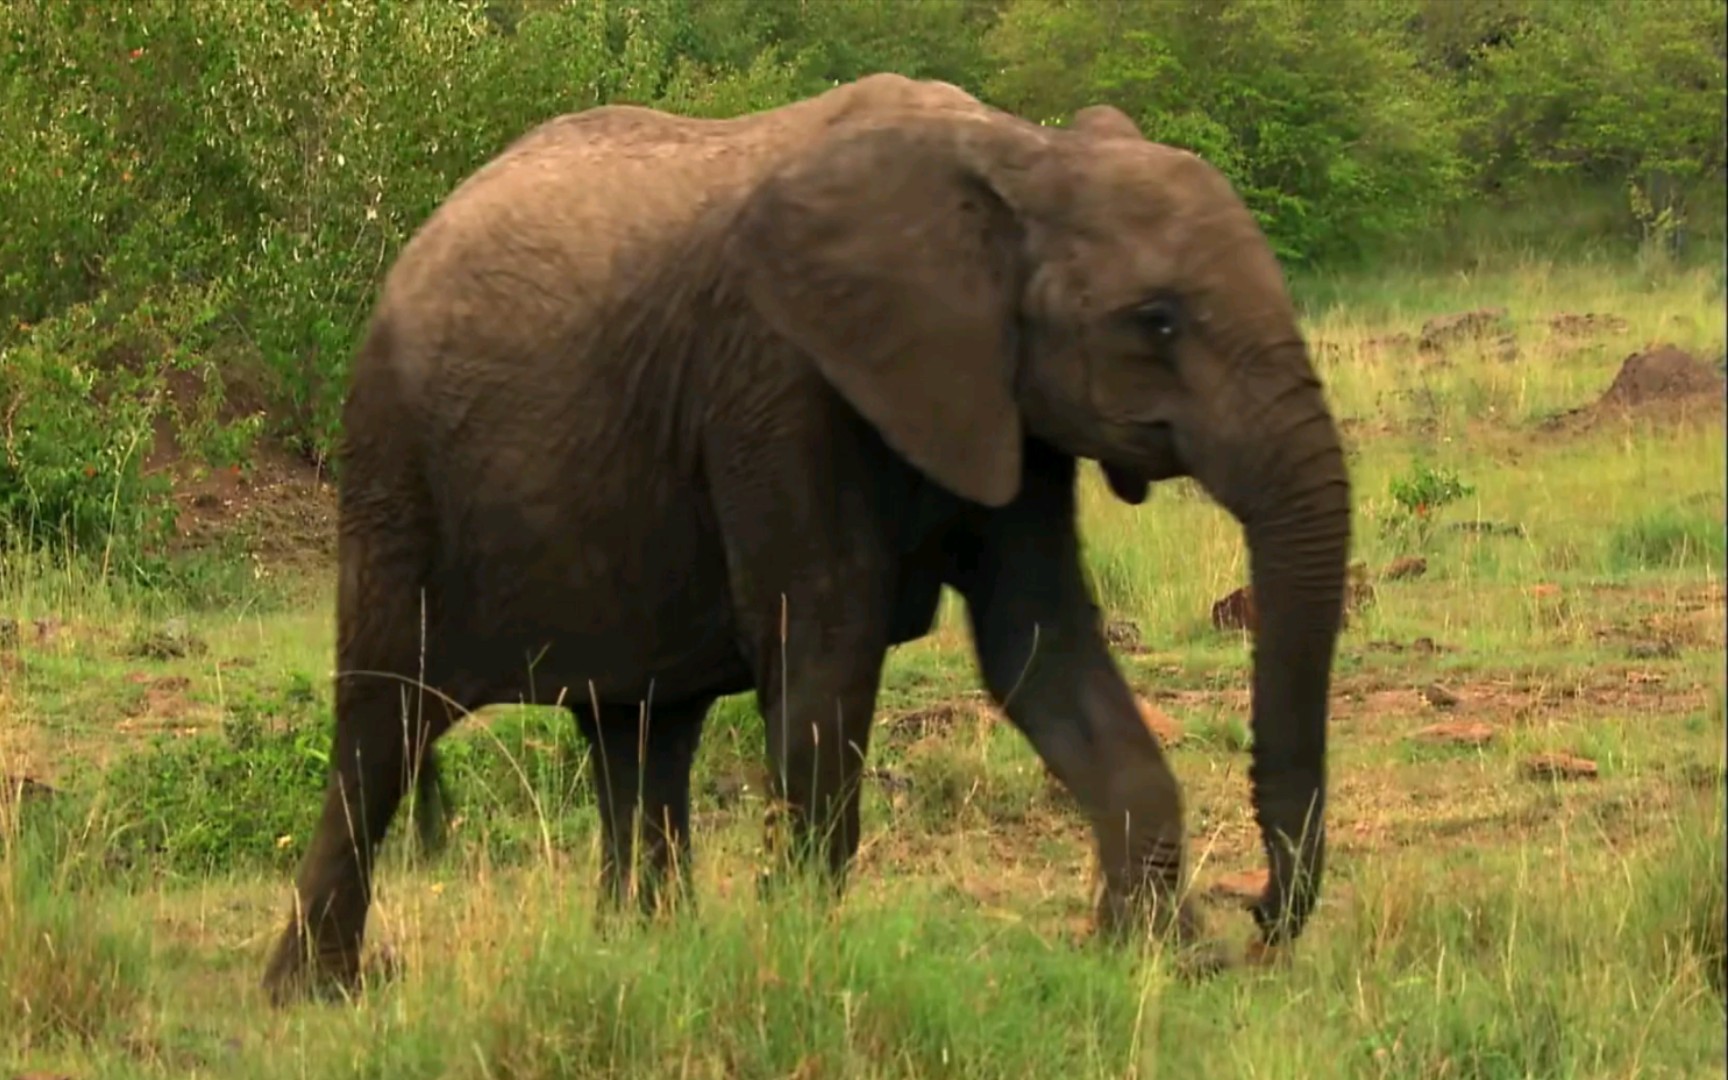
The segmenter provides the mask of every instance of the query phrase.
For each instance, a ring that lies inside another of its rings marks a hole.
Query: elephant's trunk
[[[1227,505],[1245,525],[1257,622],[1251,706],[1253,799],[1270,867],[1270,882],[1253,912],[1268,943],[1292,940],[1300,933],[1317,900],[1325,853],[1324,819],[1330,674],[1343,612],[1351,522],[1349,481],[1338,434],[1317,383],[1308,375],[1265,404],[1259,422],[1251,425],[1253,448],[1230,455]]]

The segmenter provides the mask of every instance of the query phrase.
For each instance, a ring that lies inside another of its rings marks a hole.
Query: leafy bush
[[[991,94],[1008,108],[1052,121],[1096,100],[1114,104],[1136,118],[1147,137],[1191,149],[1221,169],[1239,189],[1284,259],[1299,262],[1352,253],[1363,243],[1425,225],[1456,195],[1462,174],[1450,122],[1452,108],[1444,87],[1422,69],[1398,31],[1397,4],[1335,4],[1324,0],[1262,0],[1144,5],[1073,0],[1019,0],[1009,5],[993,35],[994,52],[1005,62],[988,84]]]

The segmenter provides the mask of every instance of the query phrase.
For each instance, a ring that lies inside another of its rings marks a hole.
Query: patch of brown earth
[[[335,556],[335,489],[318,467],[262,439],[252,449],[248,466],[215,467],[188,451],[182,434],[198,423],[231,424],[258,412],[251,397],[235,395],[211,411],[205,380],[194,372],[177,370],[166,373],[164,399],[156,417],[153,445],[143,464],[146,475],[164,475],[170,481],[175,513],[176,549],[183,551],[207,550],[226,543],[236,543],[261,564],[326,563]]]
[[[1494,740],[1496,733],[1492,725],[1478,721],[1450,721],[1427,726],[1411,733],[1410,738],[1414,741],[1435,745],[1466,747],[1477,747],[1486,745]]]
[[[1558,335],[1579,338],[1624,334],[1629,328],[1629,323],[1617,315],[1594,313],[1559,313],[1550,317],[1548,324],[1551,331]]]
[[[1496,356],[1503,361],[1517,359],[1518,347],[1515,330],[1504,307],[1497,307],[1434,317],[1425,322],[1417,341],[1418,351],[1426,356],[1437,356],[1459,346],[1480,346],[1492,340]]]
[[[965,725],[978,725],[983,719],[985,713],[993,711],[981,693],[974,693],[946,700],[884,719],[884,726],[893,737],[903,741],[912,742],[949,733]]]
[[[153,678],[142,672],[128,674],[126,681],[144,687],[143,695],[125,709],[126,716],[115,725],[114,730],[126,734],[145,734],[164,731],[179,735],[191,735],[215,722],[220,712],[212,705],[193,701],[187,694],[192,682],[186,676],[169,676]]]

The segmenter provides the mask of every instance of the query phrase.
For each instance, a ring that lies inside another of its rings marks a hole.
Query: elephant
[[[1108,648],[1084,568],[1076,513],[1080,462],[1097,462],[1116,498],[1139,505],[1157,482],[1188,476],[1242,524],[1260,621],[1252,664],[1252,795],[1271,873],[1254,911],[1261,946],[1295,941],[1315,905],[1323,866],[1328,702],[1350,543],[1350,484],[1340,440],[1279,264],[1255,219],[1223,174],[1192,153],[1150,141],[1122,111],[1098,104],[1051,128],[1006,113],[949,84],[878,73],[772,110],[729,119],[688,118],[622,103],[563,115],[530,130],[461,182],[408,241],[387,272],[347,377],[340,423],[334,746],[321,816],[296,875],[294,907],[263,974],[272,1001],[356,980],[378,844],[436,740],[471,709],[519,700],[563,704],[585,735],[600,809],[602,909],[653,913],[689,891],[691,769],[706,714],[718,697],[754,691],[765,726],[770,795],[784,816],[782,872],[813,872],[839,896],[860,840],[859,782],[887,650],[931,631],[944,587],[962,599],[982,684],[1090,819],[1101,873],[1096,931],[1119,942],[1131,927],[1187,943],[1205,937],[1182,890],[1186,846],[1181,789]]]

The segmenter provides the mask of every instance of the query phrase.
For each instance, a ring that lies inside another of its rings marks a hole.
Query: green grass
[[[980,698],[961,611],[950,596],[934,636],[891,655],[871,757],[864,844],[847,903],[829,911],[798,895],[759,901],[761,725],[746,694],[718,705],[697,768],[697,913],[667,926],[598,926],[592,916],[598,833],[579,739],[557,710],[495,707],[457,729],[444,744],[457,825],[448,850],[430,859],[395,840],[387,848],[369,940],[401,959],[405,973],[347,1005],[268,1010],[255,986],[317,808],[329,735],[330,574],[249,584],[210,568],[152,589],[32,556],[0,560],[0,615],[20,620],[19,644],[0,647],[0,773],[53,783],[57,796],[0,807],[0,1071],[93,1077],[958,1076],[1589,1077],[1721,1075],[1724,1054],[1723,600],[1725,441],[1720,415],[1684,420],[1660,411],[1551,431],[1544,419],[1593,400],[1628,353],[1661,339],[1713,358],[1725,340],[1721,279],[1702,272],[1522,262],[1466,278],[1387,274],[1309,305],[1309,328],[1353,450],[1356,553],[1372,579],[1395,558],[1420,554],[1428,571],[1413,580],[1380,580],[1341,641],[1334,699],[1330,870],[1324,907],[1286,963],[1185,984],[1162,957],[1084,945],[1092,885],[1087,827],[1026,745]],[[1089,467],[1082,499],[1088,559],[1107,615],[1134,623],[1144,647],[1118,653],[1129,679],[1185,731],[1169,754],[1185,786],[1198,889],[1260,864],[1245,775],[1247,641],[1211,627],[1210,604],[1246,578],[1240,529],[1189,484],[1164,485],[1138,510],[1115,503]],[[1491,343],[1432,358],[1369,341],[1418,330],[1427,316],[1482,304],[1509,308],[1522,355],[1503,362]],[[1470,491],[1419,519],[1400,497],[1427,469],[1450,470]],[[1594,780],[1532,780],[1523,767],[1537,753],[1581,754],[1599,767]],[[1411,735],[1446,720],[1489,724],[1486,746],[1429,745]],[[1555,312],[1619,315],[1627,329],[1567,337],[1547,325]],[[1208,905],[1212,931],[1239,947],[1249,918],[1222,900]],[[1425,704],[1421,688],[1438,681],[1460,698],[1449,712]],[[172,617],[179,648],[149,654]]]

